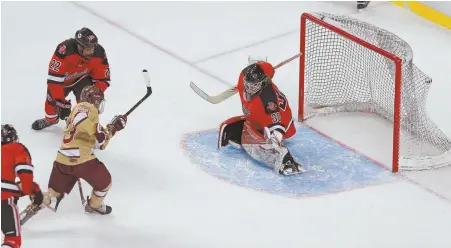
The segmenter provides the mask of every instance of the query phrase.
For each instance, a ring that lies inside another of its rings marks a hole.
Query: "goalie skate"
[[[298,174],[303,173],[306,171],[303,166],[295,161],[294,160],[290,153],[288,153],[285,157],[282,163],[283,163],[282,167],[279,172],[279,174],[285,175],[285,176]]]

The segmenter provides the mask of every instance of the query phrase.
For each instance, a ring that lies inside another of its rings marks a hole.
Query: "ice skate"
[[[111,213],[113,208],[107,205],[103,204],[100,206],[102,207],[96,208],[91,207],[89,203],[90,201],[89,197],[87,197],[87,202],[85,206],[85,211],[89,213],[91,213],[103,215],[107,215]]]
[[[302,173],[306,171],[302,165],[296,162],[289,152],[284,158],[282,163],[283,165],[279,172],[280,174],[285,175],[292,175]]]
[[[366,8],[367,8],[367,7],[370,2],[371,1],[357,1],[357,9],[360,13],[361,12]]]
[[[33,130],[41,130],[50,126],[57,124],[59,121],[58,117],[53,120],[46,118],[41,118],[43,119],[39,119],[33,122],[32,127]]]

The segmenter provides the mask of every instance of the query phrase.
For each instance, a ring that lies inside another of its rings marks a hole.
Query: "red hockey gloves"
[[[107,125],[107,129],[112,133],[113,136],[117,131],[119,131],[125,128],[127,120],[127,116],[125,115],[118,115],[120,116],[115,116],[111,122]]]
[[[71,106],[72,108],[71,102],[64,99],[57,99],[55,102],[56,108],[57,106],[57,112],[61,120],[64,120],[70,115],[71,111]]]

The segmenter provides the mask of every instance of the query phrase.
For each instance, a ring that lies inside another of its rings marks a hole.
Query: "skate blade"
[[[307,172],[306,171],[303,167],[298,169],[300,170],[298,171],[294,171],[290,172],[286,171],[282,171],[282,173],[281,174],[285,176],[288,176],[300,174]]]
[[[286,176],[291,176],[305,173],[301,171],[296,171],[294,172],[283,172],[283,175]]]

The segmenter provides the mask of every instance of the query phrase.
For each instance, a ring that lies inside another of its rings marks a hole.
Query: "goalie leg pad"
[[[246,121],[246,117],[244,116],[236,116],[238,117],[233,117],[221,123],[219,130],[218,141],[218,149],[219,149],[228,145],[230,140],[231,141],[239,145],[241,145],[241,140],[244,123]]]
[[[284,145],[276,146],[268,140],[265,139],[264,136],[257,132],[250,124],[246,122],[244,126],[243,131],[242,146],[247,153],[254,159],[258,161],[268,167],[273,169],[278,174],[283,167],[283,160],[286,155],[289,151]]]

